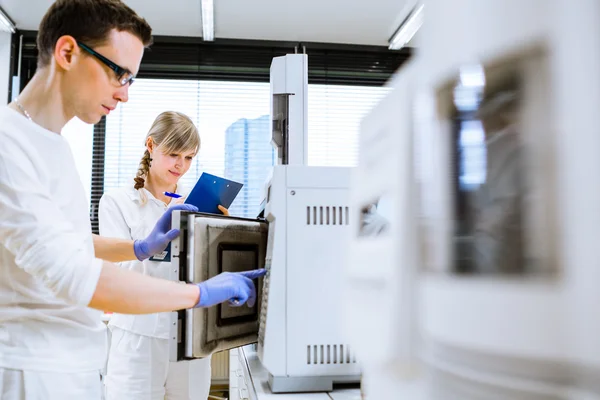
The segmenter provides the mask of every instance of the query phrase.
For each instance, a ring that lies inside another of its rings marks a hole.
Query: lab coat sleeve
[[[74,226],[63,217],[63,213],[52,200],[37,171],[26,149],[8,136],[0,132],[0,203],[0,244],[13,254],[17,266],[38,279],[58,297],[72,304],[87,306],[95,291],[102,267],[102,261],[95,258],[90,245],[91,237],[77,232]]]
[[[99,220],[99,232],[101,236],[108,237],[130,240],[132,240],[131,230],[127,223],[122,210],[117,199],[113,196],[109,194],[104,194],[101,198],[99,204],[99,212],[98,216]]]
[[[104,194],[99,203],[99,232],[101,236],[107,237],[124,239],[129,240],[133,240],[130,228],[126,220],[121,206],[116,194]],[[121,268],[143,272],[140,261],[134,260],[117,263]],[[132,200],[124,199],[120,202]]]

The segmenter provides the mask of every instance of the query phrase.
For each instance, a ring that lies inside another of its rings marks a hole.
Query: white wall
[[[9,74],[10,72],[10,53],[11,37],[11,33],[7,32],[0,32],[0,105],[4,105],[7,104],[8,100],[9,80],[10,78]]]

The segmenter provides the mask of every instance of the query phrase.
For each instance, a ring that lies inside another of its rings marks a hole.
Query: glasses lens
[[[125,72],[119,76],[119,81],[122,87],[128,84],[132,84],[134,79],[133,74],[126,72]]]

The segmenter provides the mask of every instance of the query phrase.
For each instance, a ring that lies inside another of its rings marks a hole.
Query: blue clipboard
[[[218,205],[229,208],[243,186],[243,184],[203,172],[193,189],[187,197],[185,201],[186,204],[191,204],[199,208],[199,212],[221,214]]]

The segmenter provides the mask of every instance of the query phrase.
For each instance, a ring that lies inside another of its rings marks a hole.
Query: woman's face
[[[152,160],[150,168],[150,174],[153,180],[157,180],[166,184],[171,184],[175,185],[179,180],[189,169],[196,154],[195,150],[166,153],[162,152],[164,150],[149,142],[148,147]]]

